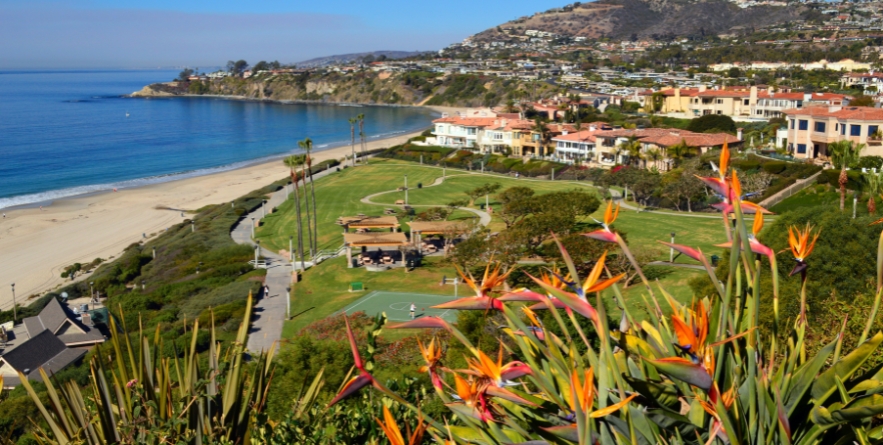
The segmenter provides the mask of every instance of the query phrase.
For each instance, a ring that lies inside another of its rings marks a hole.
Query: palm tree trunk
[[[294,193],[295,202],[296,215],[297,225],[298,249],[298,255],[301,261],[301,270],[305,270],[303,244],[303,232],[301,210],[299,195],[300,192],[296,175],[292,175],[294,176],[295,194]]]
[[[310,179],[311,192],[313,209],[313,234],[314,238],[313,243],[316,253],[318,253],[318,235],[317,214],[317,210],[315,192],[315,187],[313,179],[312,170],[310,167],[309,179]]]
[[[876,213],[876,203],[873,195],[872,193],[869,197],[868,204],[868,208],[869,214],[873,215],[874,214]]]
[[[311,260],[314,252],[313,237],[313,233],[310,214],[310,203],[309,199],[307,195],[307,185],[306,180],[307,174],[307,170],[305,167],[303,171],[304,199],[305,207],[306,211],[307,231]],[[306,166],[306,162],[304,165]]]
[[[840,193],[840,210],[843,211],[845,206],[846,185],[848,181],[848,177],[846,172],[845,165],[843,166],[839,177]]]
[[[351,124],[351,142],[352,162],[352,167],[355,167],[355,163],[356,157],[355,159],[354,142],[355,135],[354,132],[354,128],[355,128],[353,124]]]

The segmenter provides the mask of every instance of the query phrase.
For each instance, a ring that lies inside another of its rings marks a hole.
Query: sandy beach
[[[227,202],[288,175],[288,168],[279,160],[230,171],[141,187],[59,200],[41,208],[5,210],[6,217],[0,221],[0,309],[9,310],[12,304],[11,283],[15,283],[16,302],[26,305],[31,301],[28,297],[41,294],[70,282],[60,277],[61,270],[75,262],[87,263],[99,257],[105,259],[118,256],[126,246],[143,239],[143,234],[150,236],[189,217],[178,211],[157,209],[163,207],[194,210],[207,205]],[[316,152],[314,158],[317,162],[328,159],[345,157],[352,150],[348,145]],[[400,144],[420,133],[415,133],[369,142],[368,149],[383,148]],[[452,109],[438,107],[436,111],[449,113]]]

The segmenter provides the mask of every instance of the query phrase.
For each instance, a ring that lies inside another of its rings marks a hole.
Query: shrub
[[[764,163],[762,167],[764,171],[773,174],[779,174],[786,170],[787,164],[783,161],[773,161]]]
[[[850,190],[860,191],[864,186],[864,180],[860,171],[852,170],[847,171],[848,181],[845,187]],[[819,181],[819,183],[828,183],[837,187],[839,187],[840,170],[834,169],[828,169],[830,170],[825,170],[821,176],[827,176],[827,181],[825,182]]]
[[[760,167],[760,163],[756,161],[750,160],[732,160],[732,166],[742,171],[749,171],[758,169]]]
[[[736,131],[736,127],[735,123],[731,117],[724,115],[718,115],[710,114],[693,119],[688,126],[687,130],[700,133],[714,131],[733,133]]]
[[[863,168],[870,169],[874,168],[879,169],[883,168],[883,157],[877,156],[864,156],[859,159],[856,168]]]

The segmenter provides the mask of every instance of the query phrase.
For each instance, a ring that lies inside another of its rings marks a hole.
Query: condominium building
[[[788,120],[787,149],[797,158],[827,161],[830,157],[829,145],[835,142],[847,140],[866,145],[860,154],[864,156],[883,156],[883,146],[880,133],[883,128],[883,110],[870,107],[813,106],[800,109],[791,109],[783,111]]]

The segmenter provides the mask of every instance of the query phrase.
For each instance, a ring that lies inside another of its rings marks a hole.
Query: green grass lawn
[[[289,338],[302,328],[315,321],[326,317],[364,296],[368,291],[378,290],[445,295],[454,295],[452,286],[441,287],[440,283],[444,275],[450,278],[456,276],[455,268],[442,263],[443,259],[439,257],[425,257],[422,266],[406,273],[404,269],[395,269],[382,272],[369,272],[362,268],[346,268],[346,258],[340,257],[326,262],[305,272],[303,281],[294,285],[291,312],[293,319],[285,324],[282,338]],[[351,282],[362,282],[367,292],[348,292]],[[467,291],[465,286],[461,286],[460,290],[464,295]]]
[[[829,206],[833,208],[839,208],[840,197],[839,190],[836,186],[820,184],[810,187],[784,200],[769,210],[780,213],[801,208],[817,206]],[[856,204],[856,212],[857,216],[864,216],[868,215],[867,202],[867,195],[865,192]],[[847,190],[845,207],[847,211],[852,212],[854,191]],[[877,203],[878,208],[883,208],[883,205],[878,198]]]
[[[408,175],[410,205],[440,205],[467,198],[465,191],[490,182],[500,182],[504,188],[518,185],[529,186],[541,194],[580,187],[593,190],[588,183],[536,181],[491,175],[484,175],[448,169],[445,183],[432,187],[425,187],[443,175],[441,169],[392,161],[378,161],[370,165],[342,171],[316,181],[316,195],[319,206],[319,240],[322,248],[336,248],[342,244],[341,227],[334,224],[338,217],[358,214],[379,215],[397,200],[404,199],[404,193],[397,191],[374,197],[373,201],[382,205],[363,204],[361,199],[371,194],[394,190],[404,184],[404,174]],[[407,274],[401,269],[372,274],[360,268],[348,269],[344,258],[336,258],[306,272],[303,281],[294,287],[292,307],[293,320],[286,323],[283,337],[288,338],[313,321],[326,317],[362,297],[365,293],[349,293],[350,282],[364,282],[368,290],[380,290],[435,294],[450,294],[452,289],[444,289],[438,284],[443,276],[453,277],[457,272],[440,258],[427,258],[423,266]],[[656,260],[668,260],[668,248],[659,244],[657,240],[669,241],[671,231],[677,232],[676,242],[700,248],[709,256],[721,251],[713,245],[724,242],[725,236],[720,218],[697,218],[668,214],[622,210],[613,226],[624,231],[633,250],[650,250]],[[289,200],[265,220],[257,235],[264,244],[279,250],[288,248],[288,238],[296,233],[293,200]],[[678,301],[689,301],[693,296],[686,282],[704,272],[677,268],[661,268],[660,282]],[[624,291],[627,304],[637,314],[645,313],[641,295],[647,292],[639,282]],[[451,219],[475,218],[471,213],[458,209]],[[605,296],[612,313],[618,313],[611,296]],[[590,218],[582,224],[586,231],[596,228]],[[503,226],[495,217],[490,229],[495,230]],[[602,219],[604,208],[603,204],[593,217]],[[403,230],[407,231],[407,221],[402,217]],[[691,259],[679,258],[679,262],[692,263]],[[483,197],[475,204],[483,204]],[[491,206],[498,203],[491,198]],[[420,182],[424,187],[416,188]]]

